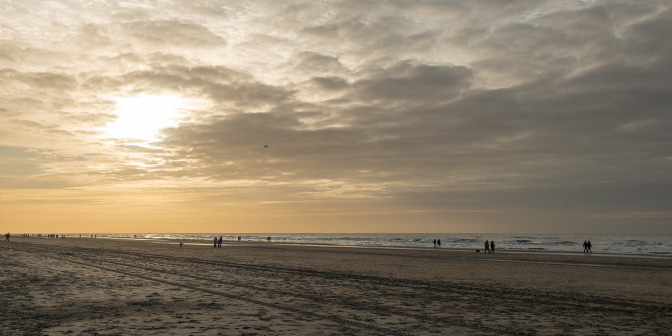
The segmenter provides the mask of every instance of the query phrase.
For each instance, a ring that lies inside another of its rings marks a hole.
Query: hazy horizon
[[[20,231],[10,232],[10,234],[26,234],[35,235],[39,234],[44,235],[49,234],[68,235],[87,235],[98,234],[103,235],[108,234],[112,235],[117,234],[127,234],[131,235],[135,234],[139,235],[144,234],[193,234],[191,235],[206,234],[257,235],[271,235],[275,234],[280,235],[297,235],[301,234],[314,235],[320,234],[331,235],[368,235],[384,235],[388,234],[393,235],[397,234],[402,235],[410,235],[414,234],[423,235],[430,234],[453,235],[481,235],[485,234],[498,235],[523,235],[527,234],[534,235],[630,235],[662,235],[658,233],[619,232],[335,232],[337,231],[329,232],[229,232],[223,231],[201,232],[116,232],[112,231],[90,232],[63,232],[54,230],[47,232],[26,232]],[[672,235],[672,233],[661,234],[664,235]]]
[[[672,43],[672,3],[659,1],[497,1],[475,0],[435,1],[260,1],[152,0],[133,2],[114,0],[0,0],[0,230],[25,233],[134,232],[208,232],[381,233],[450,232],[672,233]]]

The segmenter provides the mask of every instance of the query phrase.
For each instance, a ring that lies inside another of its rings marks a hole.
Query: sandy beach
[[[112,239],[57,239],[13,237],[11,242],[0,243],[0,335],[434,335],[670,335],[672,328],[672,258],[500,251],[487,255],[473,251],[447,249],[369,248],[293,245],[265,243],[225,242],[223,248],[215,249],[207,243],[186,242],[182,248],[173,242]]]

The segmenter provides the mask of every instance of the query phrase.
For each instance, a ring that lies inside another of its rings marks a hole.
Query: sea
[[[288,233],[164,233],[125,234],[113,233],[115,234],[96,234],[100,238],[137,239],[164,241],[179,240],[208,241],[216,237],[222,236],[224,241],[237,241],[239,236],[243,242],[267,242],[270,236],[272,243],[327,245],[377,247],[394,247],[433,248],[433,239],[441,239],[441,248],[450,248],[470,250],[483,249],[485,240],[496,242],[496,249],[522,251],[583,252],[583,241],[591,241],[593,253],[650,255],[667,256],[672,257],[672,234],[576,234],[504,233],[495,234],[477,233],[472,234],[464,233],[455,234],[445,233]]]

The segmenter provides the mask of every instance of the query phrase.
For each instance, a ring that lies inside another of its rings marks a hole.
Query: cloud
[[[7,147],[28,148],[53,153],[40,158],[39,173],[26,159],[6,169],[15,171],[25,163],[31,179],[40,176],[65,183],[92,183],[92,189],[119,182],[131,185],[190,183],[195,187],[175,186],[188,199],[199,198],[197,189],[216,200],[228,203],[293,204],[307,212],[319,201],[329,202],[326,213],[414,213],[418,211],[440,221],[453,218],[496,221],[504,213],[512,224],[518,213],[538,209],[572,215],[624,213],[668,213],[670,207],[657,200],[670,194],[672,95],[669,82],[672,72],[672,45],[665,40],[672,26],[672,9],[665,3],[621,1],[518,1],[495,7],[490,1],[418,1],[299,3],[186,3],[175,0],[158,9],[151,4],[106,7],[97,2],[76,17],[78,2],[56,8],[63,15],[52,24],[14,21],[8,25],[11,39],[0,44],[0,82],[0,144]],[[105,134],[105,126],[116,119],[114,97],[141,95],[174,95],[191,102],[176,125],[162,131],[157,141],[116,141]],[[37,4],[27,0],[9,14],[23,15]],[[527,228],[538,218],[530,215]],[[179,16],[169,9],[179,5]]]
[[[459,96],[461,92],[469,87],[472,74],[469,68],[463,67],[416,65],[412,65],[404,62],[387,69],[381,69],[369,70],[370,75],[353,83],[353,91],[363,99],[369,99],[391,101],[411,101],[415,104],[417,103],[430,105],[444,101],[449,101]]]
[[[150,21],[134,21],[122,23],[121,25],[124,35],[138,40],[138,43],[152,47],[160,47],[165,46],[189,48],[211,47],[214,46],[220,47],[225,45],[225,40],[221,37],[211,32],[208,28],[193,22],[184,22],[177,20],[163,20],[159,21],[154,20]]]
[[[339,77],[333,76],[327,77],[314,77],[308,82],[317,89],[324,91],[337,91],[345,89],[349,87],[349,83],[344,79]]]
[[[585,216],[595,218],[616,219],[630,219],[653,218],[672,218],[672,212],[621,212],[619,213],[610,213],[594,214],[587,215]]]
[[[347,68],[336,57],[310,52],[301,52],[297,57],[297,65],[291,70],[313,75],[318,74],[327,75],[331,74],[336,75],[349,72]]]
[[[33,89],[42,89],[47,88],[63,90],[70,90],[76,87],[77,83],[76,79],[69,75],[56,73],[42,72],[20,72],[8,69],[0,70],[0,78],[2,78],[5,83],[17,82],[18,85],[25,85]]]

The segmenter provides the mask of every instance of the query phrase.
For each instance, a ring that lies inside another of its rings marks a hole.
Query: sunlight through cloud
[[[117,108],[115,112],[118,116],[117,120],[106,127],[106,133],[108,137],[119,139],[134,139],[149,142],[157,139],[158,133],[164,128],[176,126],[181,115],[181,111],[185,109],[188,104],[186,100],[180,97],[168,95],[140,95],[131,97],[118,97],[114,98],[117,104]]]

